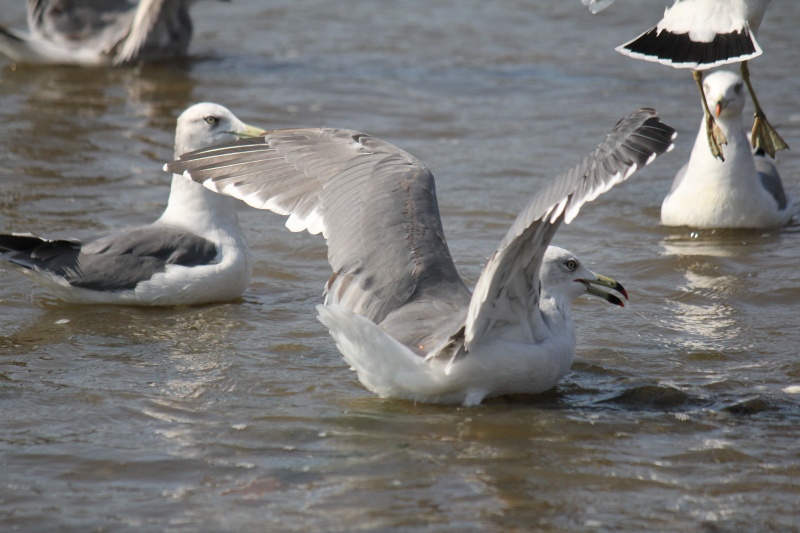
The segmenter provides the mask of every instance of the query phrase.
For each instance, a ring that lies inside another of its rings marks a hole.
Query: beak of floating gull
[[[716,101],[715,109],[714,107],[716,117],[720,117],[721,114],[723,110],[727,107],[728,103],[728,101],[721,97]]]
[[[262,136],[267,133],[267,131],[245,123],[245,128],[243,131],[233,132],[229,132],[241,138],[252,138]]]
[[[606,287],[615,290],[624,296],[627,301],[628,297],[627,292],[621,284],[607,276],[597,275],[597,279],[595,280],[576,279],[575,281],[583,284],[586,286],[588,294],[600,297],[612,304],[624,307],[624,302],[616,296],[596,287],[595,285]]]

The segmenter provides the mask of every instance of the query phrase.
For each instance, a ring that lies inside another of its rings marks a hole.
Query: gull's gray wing
[[[356,131],[337,129],[297,129],[270,132],[262,138],[246,140],[182,155],[179,160],[164,166],[172,173],[183,173],[210,189],[241,199],[252,206],[290,216],[285,225],[293,231],[322,232],[328,243],[328,258],[334,272],[326,286],[326,302],[341,305],[377,323],[402,306],[423,300],[435,300],[445,305],[466,306],[470,294],[458,275],[446,242],[440,218],[433,176],[422,162],[391,144]]]
[[[784,189],[782,183],[778,170],[773,160],[767,157],[763,151],[759,150],[754,156],[754,160],[756,172],[764,189],[772,195],[776,202],[780,211],[786,210],[788,204],[788,199]]]
[[[0,258],[20,267],[62,277],[72,286],[99,291],[133,290],[139,282],[148,280],[154,275],[165,270],[168,265],[196,266],[213,263],[218,254],[215,244],[203,238],[180,229],[163,226],[149,226],[106,236],[83,244],[72,240],[47,240],[31,235],[0,235]]]
[[[640,109],[621,120],[594,152],[538,192],[518,216],[500,244],[483,269],[471,299],[464,335],[467,350],[495,327],[513,321],[520,322],[516,308],[539,309],[529,302],[538,302],[539,288],[539,271],[544,253],[561,222],[569,223],[577,214],[580,207],[629,177],[638,169],[650,163],[658,156],[672,149],[676,130],[660,122],[653,109]],[[521,308],[516,302],[527,302]]]

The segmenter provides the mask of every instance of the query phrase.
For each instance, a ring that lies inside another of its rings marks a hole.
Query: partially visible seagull
[[[325,305],[317,306],[319,318],[329,329],[346,361],[356,370],[363,386],[383,397],[408,399],[419,402],[477,404],[487,397],[516,393],[538,393],[551,389],[570,368],[574,355],[576,337],[570,309],[572,299],[587,293],[621,306],[622,300],[598,287],[608,287],[628,297],[621,284],[592,272],[570,251],[548,245],[560,224],[572,221],[581,207],[673,147],[674,130],[660,122],[654,110],[642,109],[622,119],[596,150],[532,197],[486,264],[472,293],[458,274],[445,241],[432,174],[422,162],[393,145],[356,131],[336,129],[301,129],[274,131],[261,138],[186,154],[164,167],[222,193],[240,198],[252,206],[290,216],[286,225],[292,231],[323,233],[333,273],[325,287]]]
[[[708,108],[713,109],[718,126],[728,140],[726,160],[720,161],[711,155],[706,147],[704,120],[701,125],[690,159],[677,174],[670,192],[662,202],[661,223],[668,226],[690,226],[700,228],[767,228],[785,225],[793,214],[794,208],[784,189],[774,161],[758,149],[755,157],[743,128],[742,112],[745,102],[743,79],[737,73],[720,70],[712,73],[705,78],[704,89]]]
[[[132,63],[160,61],[186,56],[193,30],[188,8],[197,0],[141,0],[135,5],[126,0],[27,0],[27,17],[30,34],[0,27],[0,52],[16,62],[38,64],[73,64],[87,66],[123,65]]]
[[[727,142],[725,136],[717,126],[709,109],[705,108],[702,79],[704,70],[740,61],[741,74],[751,95],[755,110],[751,139],[754,147],[764,151],[774,158],[777,151],[787,149],[788,145],[768,122],[751,85],[747,61],[762,54],[762,50],[755,37],[770,0],[675,0],[674,6],[665,10],[664,16],[658,24],[634,39],[616,48],[622,54],[679,68],[693,69],[693,77],[700,91],[705,113],[706,133],[711,154],[720,159],[725,159],[721,146]],[[593,12],[598,12],[614,0],[583,0],[584,5],[589,5]]]
[[[234,299],[244,291],[251,277],[251,261],[248,246],[237,219],[235,200],[213,193],[177,174],[173,179],[167,206],[160,218],[150,225],[122,230],[82,242],[77,240],[46,240],[30,234],[0,235],[0,262],[4,262],[49,288],[59,298],[69,302],[138,305],[187,305]],[[211,103],[201,103],[188,108],[178,117],[175,142],[175,158],[183,153],[244,137],[251,137],[265,132],[242,122],[223,106]]]
[[[583,5],[588,6],[591,12],[595,14],[601,11],[610,5],[615,1],[613,0],[582,0]]]

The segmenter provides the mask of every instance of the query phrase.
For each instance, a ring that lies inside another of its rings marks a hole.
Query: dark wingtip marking
[[[711,42],[697,42],[692,40],[688,33],[678,34],[663,30],[659,32],[657,28],[653,28],[637,38],[617,48],[622,52],[677,65],[686,64],[692,64],[708,67],[753,57],[759,50],[751,36],[746,30],[736,31],[724,34],[717,34]]]

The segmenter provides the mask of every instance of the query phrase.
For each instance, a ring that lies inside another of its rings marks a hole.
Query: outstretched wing
[[[578,213],[580,207],[629,177],[638,169],[650,163],[658,156],[672,149],[676,130],[660,122],[653,109],[641,109],[622,119],[593,152],[537,193],[517,218],[483,269],[471,299],[464,335],[467,350],[488,332],[509,320],[519,322],[522,318],[516,312],[517,308],[539,309],[527,303],[519,307],[516,302],[538,302],[539,288],[539,271],[544,253],[561,222],[570,222]]]
[[[458,275],[445,240],[439,213],[433,176],[423,163],[393,145],[356,131],[337,129],[295,129],[269,132],[266,136],[184,154],[179,160],[164,166],[167,171],[186,175],[212,190],[238,198],[252,206],[289,216],[286,225],[290,230],[324,234],[328,245],[328,258],[334,272],[326,287],[326,302],[341,305],[379,324],[392,310],[435,293],[438,299],[451,299],[465,305],[470,293]]]

